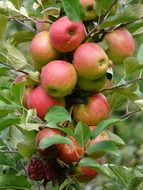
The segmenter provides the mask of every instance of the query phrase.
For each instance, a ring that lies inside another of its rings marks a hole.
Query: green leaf
[[[128,190],[134,190],[138,188],[143,181],[143,177],[133,177],[129,182],[128,186]]]
[[[139,58],[138,60],[134,57],[129,57],[124,60],[124,64],[126,75],[131,74],[143,68],[143,65],[139,64]]]
[[[4,165],[12,167],[15,167],[16,165],[15,161],[12,157],[10,152],[10,154],[8,153],[4,153],[0,152],[0,165]]]
[[[3,118],[1,118],[0,123],[0,131],[6,129],[4,128],[10,127],[10,126],[15,124],[19,124],[21,120],[20,121],[20,117],[12,115],[13,114],[10,115],[9,113],[9,115]]]
[[[20,43],[27,42],[31,41],[35,34],[35,32],[27,31],[20,31],[16,33],[14,33],[11,37],[11,45],[18,46]]]
[[[79,143],[81,146],[82,147],[84,147],[87,143],[89,139],[91,131],[90,133],[90,131],[89,126],[84,123],[80,122],[79,121],[75,128],[75,135],[76,139]]]
[[[91,133],[91,137],[90,135],[91,139],[94,139],[96,137],[103,131],[109,127],[117,123],[117,122],[121,122],[123,120],[114,118],[113,119],[109,119],[101,121]]]
[[[87,154],[90,154],[98,152],[109,153],[111,153],[115,155],[118,155],[118,151],[116,150],[118,150],[114,143],[108,140],[106,141],[101,141],[96,143],[89,146],[87,150]]]
[[[137,55],[137,59],[139,62],[139,63],[143,65],[143,53],[142,55],[143,49],[143,44],[141,44],[141,46],[139,48]]]
[[[5,34],[5,30],[8,20],[8,18],[4,16],[0,15],[0,40],[2,41],[3,38]]]
[[[119,146],[121,146],[125,145],[124,141],[117,135],[108,130],[108,134],[111,141],[115,144]]]
[[[76,21],[80,21],[84,19],[85,17],[84,11],[82,7],[82,5],[81,5],[79,0],[74,0],[70,1],[72,0],[69,1],[65,0],[61,0],[61,1],[63,4],[63,6],[67,16],[72,20]]]
[[[27,157],[31,157],[35,152],[36,154],[36,151],[35,142],[31,141],[26,141],[28,140],[21,142],[17,144],[18,151],[22,156]]]
[[[65,144],[72,145],[72,143],[70,139],[69,138],[58,135],[56,135],[46,138],[44,138],[40,141],[39,146],[39,148],[43,148],[42,149],[50,147],[51,145],[58,144]]]
[[[9,113],[13,113],[13,112],[15,108],[15,106],[7,104],[3,103],[5,102],[0,101],[0,118],[3,117],[7,116]]]
[[[3,174],[5,175],[1,175],[0,178],[0,189],[13,189],[22,190],[26,190],[31,188],[31,184],[30,183],[25,176],[19,176],[11,175]]]
[[[50,108],[47,113],[45,117],[45,120],[49,123],[57,123],[63,121],[71,121],[71,116],[70,114],[64,107],[60,106],[54,106]]]

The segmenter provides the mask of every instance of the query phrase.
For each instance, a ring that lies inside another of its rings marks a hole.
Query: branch
[[[118,88],[127,87],[127,86],[137,82],[138,81],[143,80],[143,77],[138,77],[140,78],[137,78],[133,80],[128,81],[123,84],[115,86],[101,90],[100,92],[103,92],[113,90]]]
[[[131,112],[129,112],[120,117],[120,119],[126,119],[132,116],[137,113],[142,111],[143,110],[139,109]]]
[[[6,63],[0,61],[0,64],[5,65],[5,66],[11,68],[9,69],[13,70],[17,72],[20,72],[27,75],[29,74],[27,72],[20,69],[16,69],[10,65],[9,65]]]

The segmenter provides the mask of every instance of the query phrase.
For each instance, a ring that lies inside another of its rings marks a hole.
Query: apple
[[[47,31],[49,31],[50,25],[51,24],[45,21],[47,20],[38,19],[36,22],[36,28],[38,32]]]
[[[40,68],[44,65],[48,63],[50,61],[55,59],[59,57],[59,54],[55,48],[51,45],[51,41],[49,36],[49,32],[47,31],[42,31],[35,35],[30,44],[30,49],[29,47],[30,54],[32,57],[34,61],[35,62],[39,64],[39,68]]]
[[[107,131],[102,131],[97,137],[89,141],[88,144],[86,148],[91,145],[95,144],[102,141],[111,140],[109,136]],[[90,156],[97,159],[97,158],[101,157],[106,153],[102,151],[97,151],[93,153],[90,155]],[[89,126],[90,130],[93,131],[96,127],[97,126]]]
[[[97,79],[103,76],[106,72],[108,68],[109,64],[108,56],[107,56],[105,52],[98,44],[90,42],[86,42],[79,46],[75,51],[73,57],[73,63],[77,71],[78,75],[88,79],[93,80]]]
[[[80,2],[84,10],[85,15],[85,19],[83,20],[90,20],[94,19],[97,15],[95,9],[95,4],[96,4],[95,0],[80,0]]]
[[[42,70],[40,77],[41,81],[41,84],[45,91],[49,93],[51,96],[56,97],[63,97],[71,93],[76,84],[77,80],[77,74],[75,69],[73,65],[66,61],[62,60],[56,60],[50,62],[43,67]]]
[[[106,52],[109,57],[113,62],[115,64],[119,64],[123,63],[123,60],[128,57],[133,55],[136,47],[134,38],[133,38],[131,34],[127,29],[123,28],[119,28],[119,29],[114,30],[106,34],[103,39],[108,45],[108,48]]]
[[[76,22],[71,20],[66,16],[64,16],[54,22],[51,26],[49,31],[51,42],[55,49],[56,49],[61,52],[70,52],[77,48],[84,40],[86,36],[85,28],[83,23],[81,22]]]
[[[64,100],[63,98],[59,99],[55,98],[51,96],[43,90],[42,86],[41,85],[39,86],[34,89],[33,90],[30,95],[28,99],[28,108],[30,109],[35,108],[37,113],[37,116],[42,119],[44,119],[45,116],[50,107],[54,106],[55,105],[64,106],[65,102],[64,104]]]
[[[72,164],[72,163],[77,161],[83,156],[84,152],[84,151],[80,146],[76,140],[72,137],[70,136],[69,138],[72,142],[72,146],[68,145],[69,144],[64,144],[60,145],[59,152],[59,156],[60,160],[64,162],[66,164]]]
[[[60,130],[52,128],[45,128],[41,130],[37,133],[35,140],[36,145],[37,149],[37,150],[39,153],[44,159],[49,158],[56,158],[58,154],[59,150],[58,151],[57,145],[53,145],[47,148],[43,149],[39,148],[38,146],[40,142],[42,139],[50,137],[56,135],[62,135],[62,132]]]
[[[28,99],[33,90],[34,89],[30,87],[26,87],[23,94],[22,101],[23,106],[27,109],[28,109]]]
[[[75,176],[77,180],[82,183],[86,183],[95,178],[98,174],[96,170],[91,167],[87,166],[76,166],[76,168],[75,166],[73,170],[74,176],[74,178]]]
[[[80,76],[78,76],[78,80],[77,84],[80,89],[87,91],[98,91],[102,89],[105,85],[107,80],[106,75],[103,76],[98,79],[92,80],[90,80]]]
[[[73,110],[73,116],[76,121],[81,121],[85,123],[90,126],[91,125],[96,125],[101,121],[108,118],[109,114],[109,105],[106,97],[101,93],[98,93],[94,95],[90,97],[89,97],[86,104],[78,104],[74,105]]]

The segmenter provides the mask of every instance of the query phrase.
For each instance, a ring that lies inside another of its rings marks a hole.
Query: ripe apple
[[[28,99],[28,107],[29,109],[34,108],[35,108],[37,112],[37,116],[42,119],[44,119],[45,116],[49,108],[55,105],[64,106],[64,99],[58,99],[51,96],[43,90],[42,86],[41,85],[39,86],[34,89],[33,90]]]
[[[35,140],[37,148],[38,151],[40,155],[44,158],[54,158],[58,155],[58,151],[60,150],[57,149],[57,145],[53,145],[49,147],[44,149],[38,148],[38,146],[40,142],[42,139],[50,137],[56,135],[62,135],[62,132],[60,130],[51,128],[45,128],[43,129],[38,132],[36,137]]]
[[[94,80],[99,78],[105,74],[108,68],[109,62],[108,57],[105,52],[99,45],[95,43],[87,42],[88,43],[84,43],[77,48],[74,53],[73,58],[73,63],[77,71],[78,75],[91,80]]]
[[[72,164],[74,162],[78,161],[80,157],[81,159],[82,155],[83,157],[84,151],[80,146],[76,140],[72,137],[70,136],[69,138],[72,142],[72,146],[66,144],[62,144],[59,149],[59,156],[60,160],[64,162],[66,164]]]
[[[85,19],[83,20],[90,20],[94,19],[97,15],[95,9],[95,4],[96,4],[95,0],[80,0],[82,6],[84,10],[85,15]]]
[[[55,59],[59,57],[59,54],[51,44],[51,41],[49,36],[49,32],[47,31],[43,31],[35,35],[31,42],[30,47],[30,53],[34,61],[40,65],[39,67],[41,68],[42,66],[46,64],[50,61]]]
[[[131,34],[127,29],[123,28],[119,28],[106,34],[104,37],[105,42],[107,42],[108,46],[108,48],[106,52],[109,57],[113,62],[115,64],[119,64],[123,63],[123,60],[127,57],[132,56],[135,50],[136,44],[135,46],[135,41]]]
[[[75,86],[77,81],[77,76],[76,71],[73,65],[66,61],[60,60],[56,60],[50,62],[43,67],[42,70],[40,77],[41,79],[41,84],[45,91],[47,91],[51,96],[56,97],[63,97],[71,93],[71,92]]]
[[[36,28],[38,32],[47,31],[49,31],[50,25],[51,24],[45,21],[46,20],[38,19],[36,22]]]
[[[98,91],[104,87],[106,83],[107,80],[106,75],[103,76],[98,79],[92,80],[90,80],[80,76],[78,76],[78,80],[77,84],[80,89],[87,91]]]
[[[49,31],[51,42],[52,44],[55,48],[56,49],[61,52],[70,52],[77,48],[83,41],[84,40],[86,36],[84,24],[81,22],[76,22],[71,20],[66,16],[64,16],[59,19],[52,24]]]
[[[76,104],[73,108],[73,116],[76,121],[81,121],[87,124],[88,125],[96,125],[101,121],[108,118],[109,114],[109,105],[107,99],[102,93],[98,93],[88,98],[87,103],[88,104]]]
[[[102,131],[96,138],[89,141],[87,147],[86,148],[91,145],[95,144],[99,142],[107,140],[111,140],[109,136],[107,131]],[[90,155],[90,156],[97,159],[97,158],[101,157],[106,153],[102,151],[97,151],[93,153]],[[89,126],[91,131],[93,131],[96,127],[97,126]]]
[[[95,178],[98,174],[96,170],[90,167],[86,166],[77,166],[73,169],[73,173],[77,180],[82,183],[86,183]]]

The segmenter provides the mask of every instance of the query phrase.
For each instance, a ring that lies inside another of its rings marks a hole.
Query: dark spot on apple
[[[53,88],[49,88],[49,92],[52,94],[57,92],[57,89]]]
[[[75,30],[71,29],[68,31],[68,34],[72,36],[73,35],[75,34]]]
[[[91,11],[93,10],[93,5],[90,5],[86,7],[86,10],[90,12]]]
[[[99,59],[99,65],[101,66],[105,63],[105,59],[101,59],[100,61]]]

